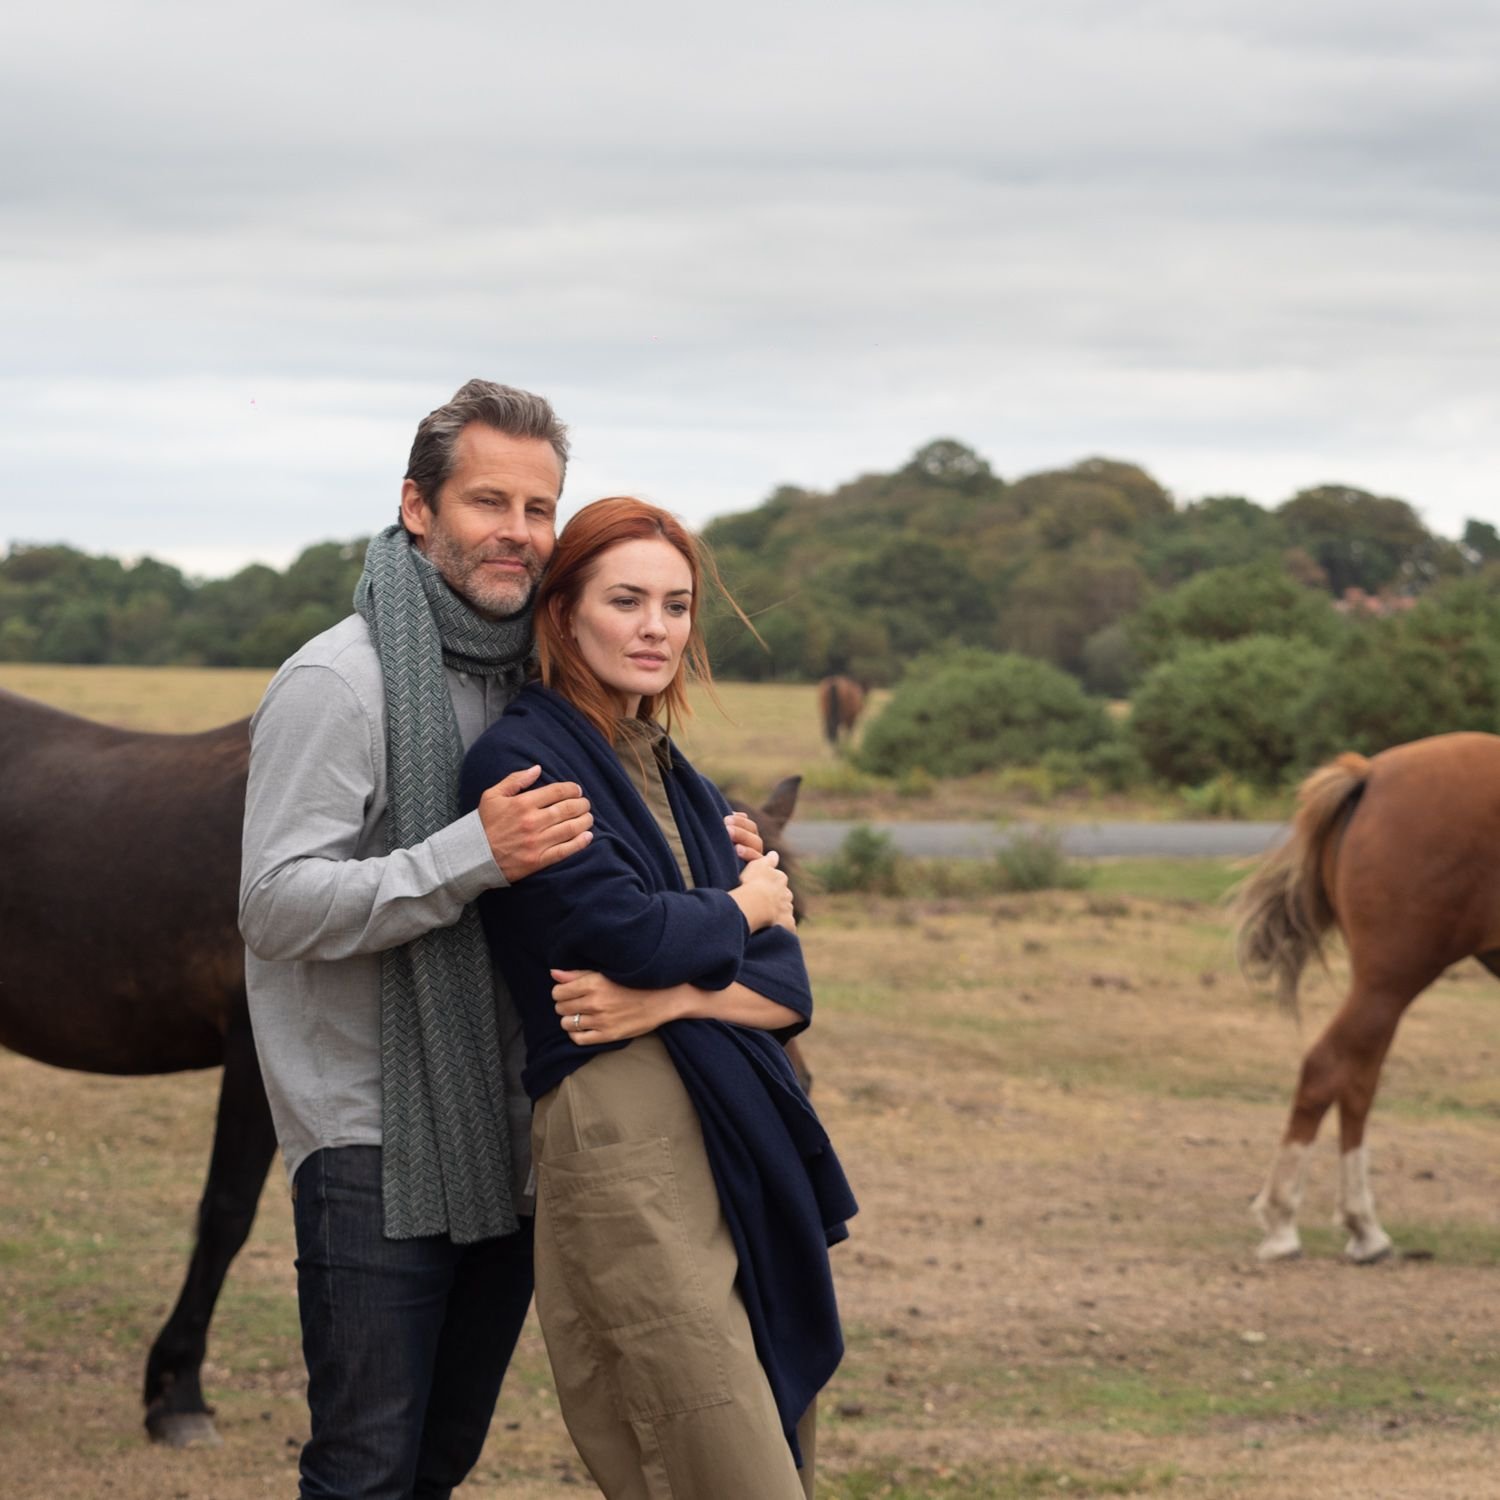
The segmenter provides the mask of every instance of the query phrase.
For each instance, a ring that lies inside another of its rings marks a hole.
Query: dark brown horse
[[[1307,1153],[1327,1109],[1338,1102],[1341,1140],[1340,1215],[1350,1235],[1344,1254],[1365,1263],[1389,1254],[1393,1244],[1377,1220],[1368,1178],[1365,1129],[1386,1055],[1404,1010],[1450,966],[1471,955],[1500,976],[1500,736],[1457,732],[1396,747],[1370,758],[1348,753],[1310,775],[1302,786],[1292,834],[1265,858],[1238,895],[1240,964],[1251,978],[1276,981],[1282,1004],[1295,1009],[1299,977],[1310,958],[1321,957],[1324,935],[1337,924],[1348,950],[1352,980],[1344,1004],[1305,1056],[1288,1126],[1255,1209],[1266,1235],[1257,1253],[1266,1260],[1299,1254],[1296,1217]]]
[[[146,1426],[154,1438],[176,1445],[215,1438],[199,1382],[209,1323],[228,1266],[249,1232],[276,1143],[249,1028],[237,918],[237,892],[248,745],[245,721],[198,735],[155,735],[108,728],[0,691],[0,1045],[58,1067],[118,1075],[150,1074],[224,1066],[218,1117],[191,1261],[179,1299],[150,1349],[145,1377]]]
[[[841,674],[823,678],[818,685],[818,716],[827,742],[835,749],[839,748],[841,734],[845,740],[852,737],[854,727],[864,707],[866,694],[863,686],[853,678]]]
[[[249,746],[247,720],[196,735],[147,734],[102,726],[0,690],[0,1045],[54,1066],[104,1074],[139,1075],[224,1066],[209,1173],[198,1210],[196,1242],[180,1297],[149,1351],[145,1376],[146,1427],[153,1438],[176,1446],[217,1439],[200,1384],[210,1320],[228,1268],[249,1233],[276,1144],[249,1025],[237,911],[241,834]],[[755,816],[768,849],[776,847],[794,808],[800,777],[782,781]]]

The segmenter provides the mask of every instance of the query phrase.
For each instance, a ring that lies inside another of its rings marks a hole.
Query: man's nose
[[[495,515],[494,534],[498,538],[523,545],[529,544],[530,536],[524,507],[519,505],[506,507]]]

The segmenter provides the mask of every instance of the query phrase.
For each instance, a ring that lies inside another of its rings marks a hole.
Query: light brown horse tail
[[[1235,892],[1232,905],[1238,920],[1237,957],[1241,970],[1254,984],[1275,981],[1279,1005],[1296,1014],[1299,979],[1310,958],[1324,962],[1323,938],[1337,919],[1324,878],[1325,856],[1331,839],[1340,831],[1364,791],[1371,766],[1367,758],[1350,751],[1308,775],[1298,791],[1298,807],[1288,839],[1264,857],[1255,871]]]

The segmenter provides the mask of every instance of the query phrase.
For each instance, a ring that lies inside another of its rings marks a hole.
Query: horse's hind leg
[[[200,1376],[211,1316],[229,1266],[248,1235],[275,1147],[275,1136],[247,1017],[241,1015],[230,1026],[209,1172],[198,1214],[196,1242],[180,1297],[149,1353],[145,1376],[146,1427],[152,1439],[177,1447],[219,1441],[201,1390]]]
[[[1367,1262],[1389,1253],[1391,1243],[1375,1216],[1363,1143],[1364,1126],[1375,1092],[1381,1067],[1400,1016],[1412,997],[1384,994],[1356,983],[1345,1003],[1304,1058],[1288,1124],[1265,1186],[1252,1207],[1266,1234],[1256,1254],[1267,1261],[1299,1255],[1301,1246],[1296,1224],[1307,1152],[1329,1107],[1337,1101],[1340,1107],[1341,1141],[1340,1216],[1352,1235],[1344,1253],[1356,1261]]]
[[[1354,1263],[1369,1264],[1388,1256],[1394,1247],[1390,1237],[1378,1221],[1369,1182],[1367,1150],[1364,1142],[1366,1123],[1377,1091],[1381,1070],[1402,1013],[1416,992],[1407,995],[1387,994],[1366,1002],[1365,1011],[1349,1042],[1339,1097],[1340,1119],[1340,1163],[1338,1218],[1350,1234],[1343,1253]]]

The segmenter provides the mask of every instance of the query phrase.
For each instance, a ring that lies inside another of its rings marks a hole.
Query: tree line
[[[0,563],[0,660],[90,664],[179,665],[266,667],[278,665],[306,641],[350,613],[353,590],[362,570],[366,539],[323,543],[307,548],[282,572],[257,563],[223,579],[194,583],[175,567],[147,556],[132,564],[59,545],[12,545]]]
[[[798,681],[843,671],[873,685],[895,683],[915,656],[971,648],[1024,655],[1067,672],[1094,693],[1125,697],[1165,658],[1175,638],[1229,641],[1247,633],[1239,616],[1249,611],[1269,629],[1331,644],[1338,619],[1331,606],[1354,590],[1377,602],[1417,598],[1500,560],[1500,535],[1488,524],[1471,520],[1456,542],[1431,533],[1408,502],[1341,485],[1309,487],[1272,509],[1232,495],[1179,504],[1139,465],[1099,458],[1006,481],[975,451],[949,438],[928,443],[893,473],[864,475],[827,493],[782,486],[757,508],[711,522],[705,534],[728,586],[754,621],[759,640],[724,606],[711,606],[707,624],[715,670],[726,679]],[[149,556],[130,565],[63,546],[12,545],[0,562],[0,660],[271,667],[347,612],[366,543],[359,539],[310,546],[284,572],[254,564],[228,578],[200,582]],[[1247,571],[1226,596],[1221,570]]]
[[[1409,502],[1334,483],[1304,489],[1272,509],[1238,496],[1214,496],[1180,506],[1142,467],[1100,457],[1006,482],[976,453],[953,439],[929,442],[895,473],[863,476],[826,494],[783,486],[756,510],[716,520],[705,531],[726,580],[757,627],[764,647],[722,610],[716,613],[710,645],[716,668],[730,678],[806,680],[840,671],[874,684],[894,683],[917,654],[968,647],[1021,654],[1056,665],[1098,693],[1125,696],[1150,664],[1151,647],[1129,622],[1197,576],[1253,563],[1299,591],[1307,615],[1355,592],[1373,600],[1414,597],[1500,557],[1500,536],[1490,524],[1470,520],[1457,542],[1431,533]]]

